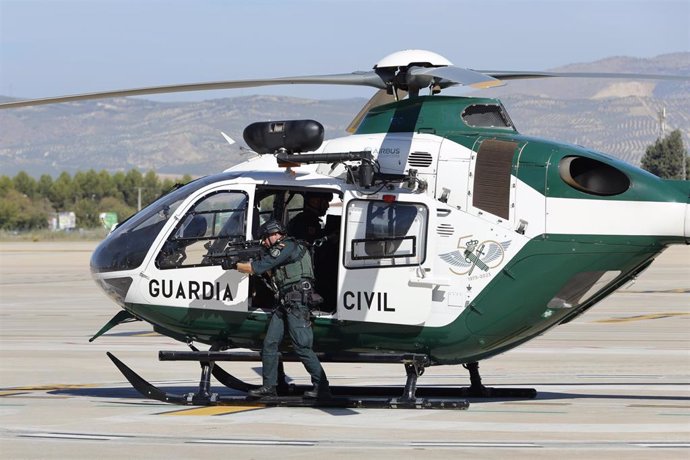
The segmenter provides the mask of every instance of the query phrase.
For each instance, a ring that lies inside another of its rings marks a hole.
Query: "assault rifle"
[[[238,262],[244,262],[261,257],[264,253],[265,249],[260,240],[248,240],[236,242],[230,241],[222,251],[212,252],[206,255],[206,259],[213,265],[220,265],[225,270],[236,269]]]

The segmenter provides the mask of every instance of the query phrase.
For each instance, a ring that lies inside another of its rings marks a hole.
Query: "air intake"
[[[419,168],[430,167],[433,161],[432,155],[426,152],[411,152],[408,158],[408,164],[413,167]]]
[[[439,224],[437,228],[437,234],[442,237],[451,237],[454,233],[454,228],[452,225],[448,224]]]

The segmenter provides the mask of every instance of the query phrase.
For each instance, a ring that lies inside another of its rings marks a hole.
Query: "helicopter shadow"
[[[559,392],[539,392],[536,399],[545,400],[581,399],[606,399],[621,400],[644,401],[662,401],[685,402],[690,402],[690,397],[680,396],[648,395],[633,395],[611,394],[585,394],[583,393],[571,394]]]
[[[172,410],[191,409],[198,406],[177,405],[144,398],[138,391],[133,388],[125,387],[101,387],[99,388],[67,388],[48,391],[47,393],[52,395],[77,397],[81,398],[110,399],[118,399],[115,401],[108,401],[108,403],[114,405],[148,407],[167,407]],[[349,408],[335,407],[314,407],[312,408],[333,416],[339,416],[362,415],[357,411]],[[167,386],[165,387],[158,387],[162,390],[174,394],[186,394],[198,392],[198,386]],[[240,401],[246,401],[241,398],[246,397],[246,393],[239,391],[230,389],[223,387],[222,391],[218,392],[219,396],[236,398]],[[231,406],[231,403],[226,404]]]
[[[628,401],[635,403],[647,402],[652,403],[663,402],[681,404],[690,402],[690,397],[684,396],[637,394],[623,394],[608,392],[589,393],[579,392],[538,391],[535,398],[523,397],[500,397],[486,398],[469,396],[465,398],[473,405],[500,402],[548,402],[586,400],[586,399]],[[46,393],[53,395],[106,399],[120,399],[113,404],[129,404],[146,406],[153,405],[161,405],[168,406],[169,404],[146,399],[136,390],[130,387],[93,387],[91,388],[66,388],[51,390]],[[188,394],[198,392],[198,386],[192,385],[160,386],[159,389],[174,394]],[[351,409],[320,407],[317,409],[334,416],[353,415],[359,413]],[[247,395],[244,392],[223,387],[219,390],[216,386],[213,390],[218,392],[220,396],[240,398]],[[423,385],[418,390],[418,399],[426,398]],[[599,383],[598,386],[621,386],[616,383]],[[661,385],[674,386],[682,386],[683,384],[666,383]],[[389,397],[398,397],[398,393],[392,393]],[[371,386],[372,392],[376,391],[377,386]],[[438,399],[435,395],[427,399]],[[334,387],[335,392],[339,393],[338,388]],[[427,389],[437,388],[432,386]],[[643,383],[635,385],[647,385]],[[404,387],[400,387],[401,392]]]
[[[636,394],[632,391],[628,394],[614,393],[607,391],[601,392],[575,392],[571,393],[560,391],[548,391],[548,386],[569,386],[574,387],[581,386],[618,387],[625,386],[618,382],[604,383],[595,383],[542,384],[540,391],[540,384],[533,385],[537,390],[537,394],[535,398],[485,398],[467,397],[473,404],[500,401],[550,401],[573,400],[589,399],[602,400],[606,399],[617,400],[621,400],[656,402],[664,402],[685,403],[690,402],[690,397],[684,396],[641,394]],[[680,387],[687,385],[685,382],[677,383],[645,383],[635,383],[633,387],[644,386],[657,386]]]

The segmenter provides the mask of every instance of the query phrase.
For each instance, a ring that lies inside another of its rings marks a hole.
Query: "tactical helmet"
[[[286,230],[284,226],[275,218],[271,218],[260,227],[259,234],[259,238],[262,240],[275,233],[286,234]]]
[[[305,200],[307,200],[313,198],[318,198],[326,201],[329,202],[331,201],[333,197],[333,193],[329,192],[324,192],[318,191],[320,192],[307,192],[305,195]]]

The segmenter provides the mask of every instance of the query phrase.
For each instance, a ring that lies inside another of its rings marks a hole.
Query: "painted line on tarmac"
[[[644,449],[690,449],[690,442],[682,441],[629,441],[625,442],[595,441],[545,441],[539,442],[483,441],[412,441],[403,443],[383,441],[375,444],[379,447],[391,446],[417,448],[499,449],[504,448],[533,449],[551,448],[586,449],[598,448],[609,449],[631,448]],[[236,445],[253,446],[312,447],[344,447],[354,445],[362,447],[362,440],[338,440],[270,439],[232,438],[228,439],[218,438],[183,438],[175,438],[176,443],[191,444]],[[132,443],[156,441],[170,442],[170,438],[152,435],[118,435],[86,433],[26,432],[14,434],[14,437],[21,438],[74,440],[81,441],[122,441]]]
[[[266,408],[266,405],[254,404],[256,405],[236,406],[212,406],[178,410],[170,412],[166,412],[157,414],[155,415],[176,416],[214,416],[225,415],[233,413],[244,412]]]
[[[245,445],[259,445],[266,446],[264,445],[279,446],[314,446],[318,444],[318,442],[312,441],[291,441],[271,440],[229,439],[199,439],[197,440],[190,440],[185,442],[189,444],[222,444]]]
[[[130,436],[103,435],[72,433],[25,433],[18,435],[18,437],[39,438],[61,439],[84,440],[96,440],[100,441],[105,440],[117,440],[130,438]]]
[[[641,404],[637,403],[635,404],[630,404],[626,407],[637,408],[660,408],[681,409],[690,409],[690,405],[682,405],[660,404]]]
[[[486,447],[509,448],[543,448],[544,446],[539,444],[533,443],[496,442],[436,442],[430,441],[428,442],[413,442],[406,444],[411,447],[457,447],[461,448],[466,447]]]
[[[0,391],[0,397],[13,396],[29,394],[29,392],[27,391]]]
[[[49,391],[70,389],[93,388],[99,386],[95,384],[49,384],[47,385],[24,386],[18,387],[14,387],[4,388],[0,389],[0,392],[20,391],[24,392],[29,391]]]
[[[651,442],[649,443],[630,443],[630,445],[638,447],[657,448],[690,448],[690,443],[684,443],[662,442]]]
[[[535,414],[568,414],[570,411],[563,411],[531,410],[509,409],[504,410],[496,409],[497,410],[491,409],[470,409],[474,413],[512,413]]]
[[[98,386],[94,384],[58,384],[56,385],[48,385],[28,386],[4,388],[0,388],[0,398],[6,397],[25,396],[33,398],[49,398],[53,399],[66,398],[69,396],[49,395],[51,396],[36,396],[32,393],[39,392],[44,392],[60,390],[90,388]]]
[[[669,312],[671,313],[648,314],[644,315],[640,315],[625,317],[620,317],[601,320],[593,321],[596,323],[619,323],[637,321],[659,319],[681,316],[690,315],[690,313],[680,312]]]
[[[561,448],[590,448],[600,444],[596,442],[588,443],[582,443],[578,442],[570,443],[553,442],[537,443],[495,442],[439,442],[430,441],[426,442],[411,442],[406,445],[412,447],[471,448],[552,448],[556,447]],[[623,443],[613,443],[614,447],[628,446],[633,447],[652,448],[656,449],[661,448],[690,448],[690,443],[684,442],[625,442]],[[608,448],[612,447],[611,443],[604,443],[604,446]]]
[[[93,388],[99,386],[95,384],[56,384],[54,385],[43,385],[1,388],[0,389],[0,398],[8,398],[19,397],[25,399],[66,399],[71,396],[49,394],[37,394],[35,393],[74,389]]]

